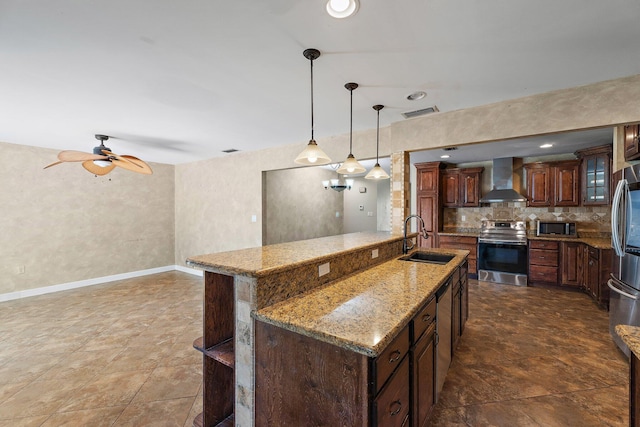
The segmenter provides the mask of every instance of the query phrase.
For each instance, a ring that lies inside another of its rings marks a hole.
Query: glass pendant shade
[[[323,165],[331,163],[331,159],[319,148],[314,140],[310,140],[306,148],[295,158],[295,163],[306,165]]]
[[[385,170],[381,167],[379,163],[376,163],[374,167],[369,172],[365,177],[365,179],[376,179],[378,180],[389,179],[390,177]]]
[[[365,172],[366,170],[355,158],[352,154],[350,154],[345,161],[337,171],[337,173],[344,174],[357,174]]]

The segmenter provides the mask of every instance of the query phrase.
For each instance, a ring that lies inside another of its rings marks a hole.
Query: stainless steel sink
[[[441,265],[446,264],[450,261],[456,256],[452,255],[440,254],[435,253],[418,251],[409,255],[399,258],[400,260],[418,262],[437,264]]]

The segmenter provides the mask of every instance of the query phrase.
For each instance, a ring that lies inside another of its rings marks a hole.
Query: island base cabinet
[[[640,371],[639,373],[640,365],[639,366],[640,361],[635,353],[631,352],[630,361],[630,374],[629,397],[629,426],[636,427],[640,427]]]
[[[367,381],[369,369],[369,357],[262,322],[256,321],[255,326],[255,391],[255,426],[369,426],[369,391]]]
[[[436,383],[435,379],[436,367],[436,361],[435,322],[433,322],[426,333],[418,340],[413,351],[413,392],[414,418],[412,426],[419,427],[427,426],[433,409],[436,403]]]

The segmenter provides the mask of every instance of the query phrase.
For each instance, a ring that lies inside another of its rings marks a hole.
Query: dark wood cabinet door
[[[459,281],[453,285],[452,294],[453,295],[452,302],[452,321],[451,330],[452,338],[452,349],[456,348],[460,337],[461,317],[461,304],[460,285]]]
[[[611,169],[612,163],[612,145],[607,144],[603,146],[594,147],[574,152],[581,160],[581,201],[583,206],[608,206],[610,202],[612,183]]]
[[[635,160],[640,157],[640,143],[639,139],[640,135],[640,124],[635,124],[624,126],[624,157],[626,161]]]
[[[561,242],[561,284],[566,286],[575,287],[581,287],[583,274],[582,271],[582,257],[584,253],[583,244],[576,242]]]
[[[463,170],[460,175],[460,204],[464,207],[475,207],[479,206],[480,192],[480,172],[466,172]]]
[[[423,239],[420,235],[419,239],[419,247],[430,248],[434,247],[434,235],[437,231],[436,226],[439,220],[439,213],[438,198],[437,194],[429,194],[429,195],[418,196],[418,213],[423,219],[426,230],[430,236],[428,239]]]
[[[405,357],[395,373],[379,394],[374,403],[376,425],[382,427],[382,426],[395,427],[405,427],[409,425],[408,419],[410,416],[410,388],[409,365],[409,357]],[[343,423],[341,425],[350,425]]]
[[[414,387],[413,402],[413,420],[412,425],[418,427],[423,427],[427,425],[433,408],[435,405],[435,394],[436,384],[435,377],[436,367],[435,322],[431,324],[428,330],[416,344],[413,353],[413,383]]]
[[[587,290],[590,295],[597,300],[598,298],[598,289],[599,287],[598,282],[600,274],[599,273],[599,259],[589,256],[587,264]]]
[[[423,167],[425,168],[417,167],[417,180],[418,182],[417,191],[422,192],[438,192],[439,178],[440,169],[436,166],[437,167]]]
[[[575,161],[555,165],[553,168],[554,174],[554,206],[578,206],[580,201],[579,196],[579,162]]]
[[[442,177],[442,202],[443,206],[448,207],[456,207],[460,205],[460,175],[458,171],[452,172],[444,171]]]
[[[528,206],[539,206],[546,207],[551,205],[551,178],[550,167],[544,164],[528,167],[526,167],[527,176],[526,180],[527,184],[527,190]]]

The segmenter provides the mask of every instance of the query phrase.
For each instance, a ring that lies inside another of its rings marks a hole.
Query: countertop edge
[[[187,258],[185,262],[187,266],[211,272],[225,274],[246,276],[258,278],[263,277],[315,263],[333,259],[339,256],[369,248],[373,248],[382,244],[385,244],[402,241],[405,237],[397,234],[389,234],[389,237],[373,243],[369,243],[335,251],[330,253],[298,261],[288,263],[284,263],[276,266],[259,269],[250,269],[233,266],[225,264],[210,263],[196,260],[196,258],[211,255],[215,255],[218,253],[199,255]],[[408,238],[415,238],[419,233],[413,232],[407,235]],[[219,252],[219,254],[227,253],[236,251]],[[237,251],[239,255],[243,249]],[[250,250],[255,248],[247,248]]]
[[[616,333],[629,348],[637,357],[640,355],[640,327],[636,326],[626,325],[618,325],[614,327]]]

